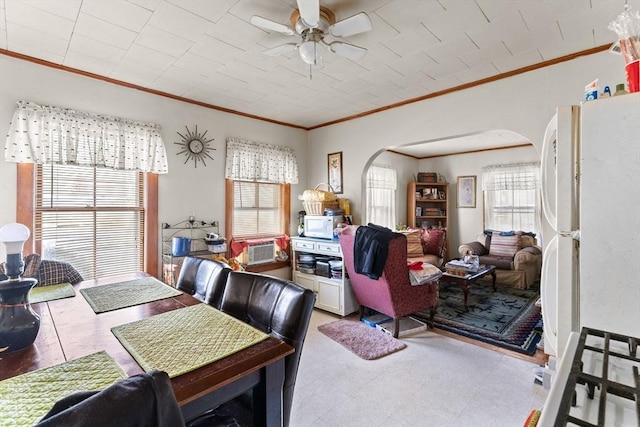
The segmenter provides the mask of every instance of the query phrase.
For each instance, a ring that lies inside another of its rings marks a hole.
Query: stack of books
[[[476,273],[478,270],[478,265],[476,264],[465,263],[464,261],[460,260],[453,260],[446,263],[445,268],[446,273],[452,275],[465,277],[466,275]]]

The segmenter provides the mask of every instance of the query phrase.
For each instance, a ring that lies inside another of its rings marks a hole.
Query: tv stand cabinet
[[[315,292],[316,296],[315,307],[343,316],[358,311],[358,304],[355,297],[343,263],[341,280],[313,274],[303,273],[298,270],[297,260],[300,253],[329,256],[338,259],[342,259],[342,251],[338,241],[300,237],[292,237],[292,278],[294,282]]]

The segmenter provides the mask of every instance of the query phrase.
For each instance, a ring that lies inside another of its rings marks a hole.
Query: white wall
[[[224,176],[225,138],[232,136],[267,143],[288,146],[295,149],[298,160],[300,175],[300,184],[292,186],[292,234],[297,226],[296,213],[303,208],[296,196],[308,187],[306,178],[307,160],[307,132],[302,130],[222,112],[127,88],[71,73],[0,55],[0,135],[6,135],[17,100],[26,100],[46,105],[54,105],[160,124],[169,162],[169,173],[159,177],[159,221],[173,224],[185,220],[191,215],[208,222],[215,220],[220,222],[220,231],[224,233],[225,193]],[[177,132],[184,133],[186,125],[192,130],[196,124],[200,133],[207,130],[207,138],[215,138],[211,145],[217,150],[212,152],[213,161],[207,160],[207,167],[200,164],[195,169],[192,161],[184,165],[184,155],[176,156],[181,147],[173,143],[182,141]],[[5,162],[3,155],[0,161],[0,224],[15,222],[16,202],[16,164]]]
[[[530,141],[540,152],[544,131],[557,105],[579,104],[584,96],[584,86],[595,78],[599,78],[600,85],[614,87],[617,83],[625,81],[623,62],[619,56],[603,52],[468,89],[330,126],[315,129],[309,132],[309,149],[308,154],[310,159],[325,159],[328,152],[343,151],[343,164],[348,165],[343,174],[344,197],[351,199],[355,217],[362,213],[362,174],[374,156],[384,148],[444,138],[457,135],[499,129],[514,131]],[[322,162],[309,162],[308,179],[309,183],[322,182],[326,175],[326,165]]]
[[[343,197],[350,199],[354,219],[359,220],[362,212],[363,173],[375,156],[387,148],[463,134],[498,129],[511,130],[530,140],[539,152],[545,128],[557,105],[581,103],[585,84],[598,77],[602,86],[625,81],[621,57],[603,52],[443,96],[307,132],[192,105],[0,55],[0,134],[5,136],[16,101],[20,99],[159,123],[167,147],[170,173],[160,177],[159,221],[173,223],[186,219],[191,214],[204,220],[218,220],[224,227],[224,141],[227,136],[235,136],[263,142],[291,146],[296,150],[301,174],[299,185],[292,187],[292,227],[297,224],[295,213],[303,208],[296,196],[305,190],[327,180],[327,153],[343,151]],[[214,139],[214,161],[194,169],[192,164],[184,165],[183,158],[176,156],[179,138],[175,133],[196,125]],[[15,220],[16,196],[15,165],[0,160],[0,225]],[[476,223],[469,222],[470,226],[458,229],[459,237],[466,239],[469,230],[478,228]],[[466,225],[469,214],[465,213],[458,219]],[[406,203],[399,202],[399,212],[405,209]],[[455,175],[451,174],[446,177],[452,181]]]

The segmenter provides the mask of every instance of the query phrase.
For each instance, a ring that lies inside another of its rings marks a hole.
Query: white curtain
[[[225,178],[236,180],[257,181],[271,183],[283,183],[298,184],[298,167],[294,150],[288,147],[259,143],[231,137],[226,140],[227,146]]]
[[[396,203],[395,196],[397,188],[397,174],[393,167],[385,165],[371,165],[367,173],[366,188],[366,219],[365,223],[371,223],[395,229],[396,223]]]
[[[526,163],[488,166],[483,168],[482,183],[484,195],[484,203],[485,229],[489,229],[505,231],[513,230],[539,233],[541,229],[541,200],[540,163]]]
[[[5,146],[5,160],[9,162],[47,164],[62,164],[132,170],[162,174],[169,172],[165,148],[158,125],[52,106],[42,106],[31,102],[19,101],[8,130]]]

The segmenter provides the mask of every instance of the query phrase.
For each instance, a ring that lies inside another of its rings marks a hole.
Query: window
[[[284,218],[289,216],[284,210],[283,197],[283,190],[284,184],[280,184],[240,181],[233,181],[233,208],[232,235],[234,239],[246,239],[278,236],[285,235]]]
[[[397,175],[395,169],[389,166],[381,165],[372,165],[367,172],[366,191],[366,223],[372,223],[394,229],[396,224],[396,202],[395,197],[397,186]]]
[[[490,166],[483,169],[483,181],[485,228],[504,231],[513,230],[530,231],[536,233],[541,232],[540,216],[541,212],[540,189],[540,168],[539,163]]]
[[[34,234],[37,251],[46,259],[52,259],[71,263],[85,279],[96,278],[144,270],[144,232],[145,226],[144,189],[144,175],[137,171],[64,165],[36,165]]]

